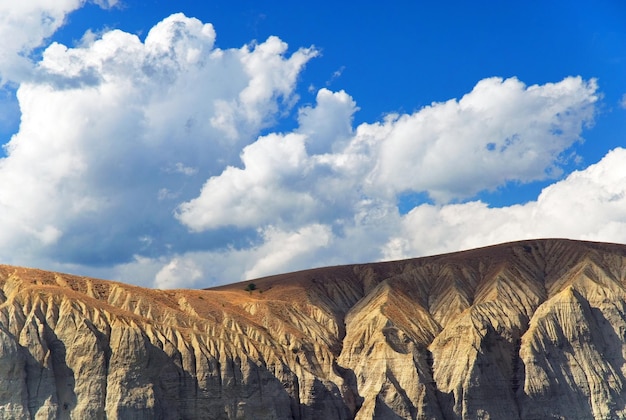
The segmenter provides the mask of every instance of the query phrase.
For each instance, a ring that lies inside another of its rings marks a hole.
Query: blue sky
[[[626,6],[623,1],[573,2],[394,2],[381,7],[320,2],[229,2],[101,0],[97,2],[62,0],[45,6],[26,0],[17,5],[0,4],[0,36],[7,40],[0,48],[0,141],[6,145],[0,165],[0,256],[3,262],[111,278],[151,287],[202,287],[308,267],[420,256],[533,237],[564,237],[626,243],[626,72]]]

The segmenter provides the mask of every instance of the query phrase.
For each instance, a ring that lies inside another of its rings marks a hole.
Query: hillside
[[[274,276],[207,290],[152,290],[109,281],[10,266],[0,266],[0,418],[6,418],[271,419],[417,418],[421,419],[482,418],[508,419],[577,418],[626,418],[626,245],[550,239],[517,242],[450,254],[400,261],[321,268]]]

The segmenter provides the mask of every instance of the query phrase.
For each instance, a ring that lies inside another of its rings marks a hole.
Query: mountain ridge
[[[202,290],[164,290],[146,289],[121,283],[18,267],[0,266],[0,415],[4,418],[320,418],[618,418],[626,417],[626,255],[626,245],[558,239],[540,239],[514,242],[446,254],[397,261],[327,267],[288,273]]]

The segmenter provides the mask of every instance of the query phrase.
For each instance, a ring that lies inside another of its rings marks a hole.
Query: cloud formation
[[[177,13],[154,26],[143,41],[134,35],[113,29],[74,48],[52,42],[43,52],[41,60],[33,64],[27,54],[63,23],[63,16],[84,3],[59,3],[57,16],[29,38],[4,47],[3,53],[29,64],[31,77],[19,80],[20,129],[5,147],[8,156],[0,160],[0,256],[4,262],[92,274],[155,287],[200,287],[307,267],[423,255],[530,237],[557,236],[626,242],[625,151],[617,148],[598,163],[561,179],[565,163],[586,127],[592,125],[599,96],[597,81],[572,76],[558,82],[529,86],[517,79],[485,78],[461,98],[433,104],[410,114],[390,114],[380,121],[353,125],[357,102],[345,91],[318,90],[314,104],[301,104],[296,111],[296,128],[278,132],[275,125],[298,103],[297,82],[305,65],[318,54],[314,47],[292,50],[276,36],[235,49],[216,49],[213,26]],[[557,181],[529,203],[497,208],[475,199],[477,193],[506,185],[552,179]],[[401,215],[397,204],[404,193],[426,194],[432,200]],[[0,69],[0,75],[20,73],[14,70]],[[48,12],[39,7],[34,16]]]
[[[402,258],[417,254],[448,252],[457,249],[467,249],[500,242],[543,237],[564,237],[595,241],[626,242],[626,149],[618,148],[611,151],[599,162],[583,170],[574,172],[564,179],[545,188],[536,200],[524,204],[498,208],[493,208],[480,201],[441,206],[425,204],[415,208],[403,218],[401,234],[390,239],[386,246],[387,259]]]
[[[10,82],[18,83],[32,77],[32,64],[31,55],[35,49],[39,47],[63,25],[68,14],[84,5],[87,0],[57,0],[53,1],[0,1],[0,37],[3,41],[0,45],[0,86]],[[114,6],[119,2],[116,0],[97,0],[93,2],[104,8],[109,8]]]
[[[134,255],[157,255],[183,246],[185,229],[172,217],[172,211],[181,200],[190,199],[197,193],[206,176],[219,172],[238,159],[237,150],[248,143],[290,105],[297,77],[301,69],[316,52],[312,49],[300,49],[287,56],[287,45],[274,36],[264,42],[228,50],[214,48],[215,33],[211,25],[177,13],[154,26],[143,43],[138,37],[118,30],[110,31],[89,45],[73,48],[54,43],[47,48],[36,68],[38,77],[20,85],[17,94],[22,116],[19,130],[5,147],[8,156],[0,161],[0,206],[5,222],[0,247],[6,256],[12,247],[28,249],[35,257],[43,255],[69,264],[114,264],[130,261]]]
[[[391,188],[394,193],[405,191],[427,191],[432,198],[439,202],[468,198],[483,190],[492,190],[510,181],[526,182],[557,177],[561,174],[562,153],[579,140],[583,125],[592,123],[597,86],[594,80],[585,82],[579,77],[569,77],[560,82],[527,87],[515,78],[506,79],[490,78],[479,81],[472,91],[459,99],[431,105],[410,116],[401,116],[390,124],[391,130],[381,149],[374,182],[382,188]]]

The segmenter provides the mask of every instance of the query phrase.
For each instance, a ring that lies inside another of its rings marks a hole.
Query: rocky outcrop
[[[378,418],[453,419],[626,418],[626,246],[564,240],[538,240],[513,243],[451,254],[394,262],[324,268],[270,277],[242,283],[206,290],[151,290],[109,281],[0,265],[0,418],[151,419],[319,419]]]

